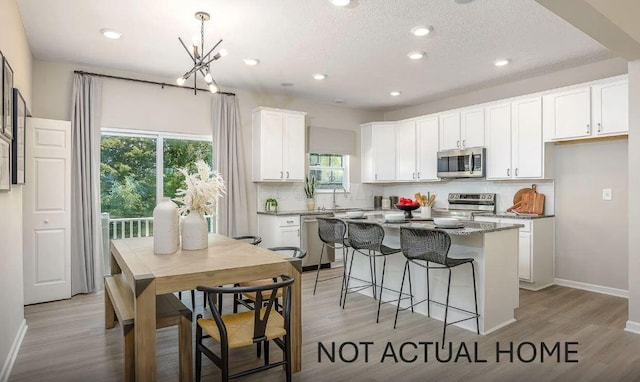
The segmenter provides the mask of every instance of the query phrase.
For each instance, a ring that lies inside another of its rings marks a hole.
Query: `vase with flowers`
[[[202,160],[198,160],[195,164],[196,172],[191,174],[187,168],[177,170],[184,175],[186,188],[177,188],[175,201],[179,206],[178,210],[181,215],[185,217],[182,222],[181,233],[182,231],[182,248],[185,250],[197,250],[206,248],[208,245],[208,226],[204,216],[215,216],[218,199],[226,192],[225,188],[224,181],[221,175],[210,168],[207,163]]]
[[[306,203],[308,211],[313,211],[315,207],[315,198],[316,184],[315,177],[312,176],[311,178],[307,177],[305,178],[305,182],[304,191],[306,195],[307,198]]]

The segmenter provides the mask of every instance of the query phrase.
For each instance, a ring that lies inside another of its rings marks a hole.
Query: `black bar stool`
[[[375,261],[376,257],[383,257],[383,265],[380,288],[380,295],[378,299],[378,307],[377,311],[376,322],[379,322],[380,307],[382,302],[382,293],[384,289],[384,279],[386,267],[386,260],[388,255],[399,253],[401,249],[391,248],[382,244],[384,237],[384,231],[383,227],[376,223],[364,222],[348,222],[348,243],[353,249],[346,281],[343,303],[343,309],[346,305],[346,299],[349,289],[353,260],[356,252],[361,254],[369,258],[371,278],[371,282],[366,285],[358,287],[350,292],[359,291],[371,287],[373,290],[373,298],[376,299],[376,278]]]
[[[426,301],[428,314],[430,318],[430,302],[445,306],[445,312],[442,341],[443,349],[446,333],[446,326],[476,318],[477,334],[479,334],[479,320],[474,262],[473,258],[450,258],[448,255],[452,240],[446,231],[409,228],[401,227],[400,232],[401,249],[406,258],[404,271],[400,290],[403,290],[405,275],[409,272],[410,277],[409,263],[412,263],[427,270],[427,299],[414,303],[410,283],[411,305],[412,312],[414,306]],[[449,301],[451,282],[451,268],[467,263],[471,264],[474,290],[475,313],[449,305]],[[447,269],[449,273],[448,278],[446,301],[444,304],[430,299],[429,282],[429,273],[430,269]],[[449,308],[470,314],[471,317],[451,322],[447,322]],[[399,297],[394,324],[395,330],[400,307],[400,299]],[[429,263],[439,264],[434,266]]]
[[[319,261],[317,267],[316,277],[314,285],[313,295],[315,295],[318,282],[326,281],[340,277],[343,277],[340,296],[340,305],[342,305],[342,297],[344,292],[346,276],[346,268],[347,256],[349,244],[345,237],[347,226],[341,219],[333,218],[325,218],[317,217],[319,237],[323,243]],[[343,257],[343,275],[331,277],[321,280],[319,280],[319,276],[324,252],[326,247],[332,248],[335,250],[342,249]]]

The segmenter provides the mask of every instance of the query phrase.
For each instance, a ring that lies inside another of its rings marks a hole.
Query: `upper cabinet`
[[[486,150],[486,179],[511,179],[512,175],[511,154],[512,154],[511,141],[511,107],[509,102],[486,106],[487,145]]]
[[[361,125],[361,140],[362,182],[391,181],[396,181],[396,142],[395,127],[396,123],[392,122],[376,122]]]
[[[252,122],[253,180],[257,182],[262,181],[305,181],[305,112],[259,107],[253,111]]]
[[[437,167],[438,135],[438,116],[426,116],[421,118],[402,121],[397,123],[395,128],[396,136],[396,181],[418,181],[437,180]]]
[[[543,97],[544,123],[544,141],[579,139],[611,135],[628,134],[628,82],[625,78],[612,81],[599,82],[589,86],[583,86],[548,94]]]
[[[485,142],[485,118],[484,113],[485,111],[483,107],[474,107],[458,111],[441,114],[439,118],[439,150],[445,150],[484,146]]]

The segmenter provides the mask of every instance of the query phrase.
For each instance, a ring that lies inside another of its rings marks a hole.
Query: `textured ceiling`
[[[339,98],[349,107],[387,110],[431,100],[446,94],[601,60],[613,56],[605,48],[532,0],[476,0],[468,4],[458,4],[453,0],[355,0],[346,8],[335,7],[327,0],[43,0],[17,0],[34,57],[40,60],[70,62],[147,73],[175,79],[190,67],[190,60],[177,40],[180,35],[187,42],[201,27],[193,15],[197,11],[208,11],[212,17],[205,25],[205,50],[221,37],[229,55],[213,64],[212,70],[223,91],[227,87],[286,93],[330,103]],[[419,39],[408,32],[413,26],[426,24],[434,27],[434,33]],[[106,26],[124,33],[120,40],[107,40],[98,31]],[[407,52],[423,49],[428,55],[417,62],[407,58]],[[511,57],[513,64],[500,68],[494,67],[493,60],[501,57]],[[262,62],[253,68],[244,64],[243,58],[259,58]],[[312,73],[325,73],[329,77],[323,81],[312,80]],[[390,90],[401,90],[399,98],[389,96]],[[294,83],[288,89],[279,85],[284,82]]]

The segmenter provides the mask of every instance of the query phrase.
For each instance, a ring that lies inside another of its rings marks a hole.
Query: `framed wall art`
[[[13,71],[10,66],[6,57],[3,55],[2,74],[3,79],[2,84],[2,102],[3,106],[2,116],[3,134],[12,140],[13,134]]]
[[[13,129],[12,156],[11,160],[12,170],[12,184],[25,184],[25,149],[26,127],[26,119],[29,113],[28,112],[24,98],[18,89],[14,88],[13,91]]]
[[[11,187],[11,167],[10,163],[11,155],[11,143],[6,137],[0,136],[0,191],[10,191]]]

